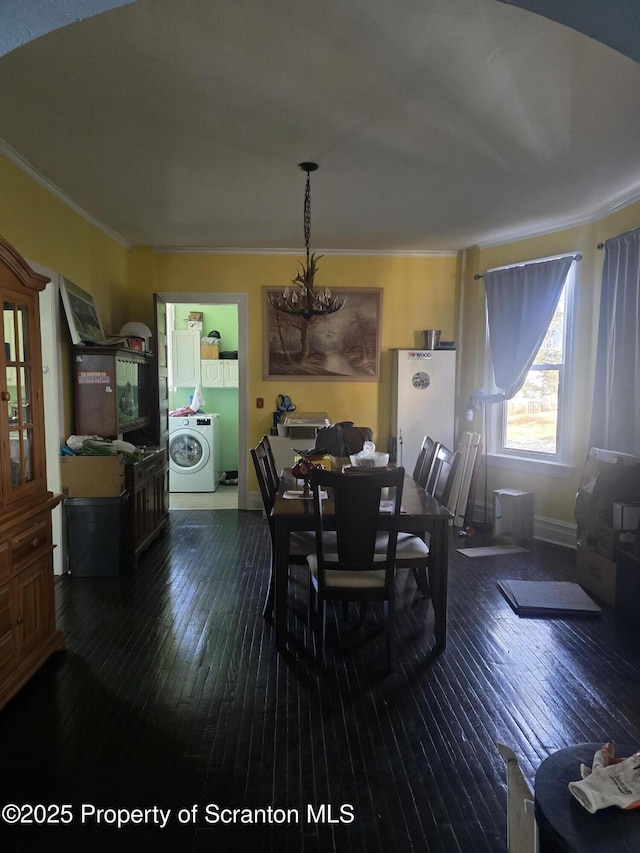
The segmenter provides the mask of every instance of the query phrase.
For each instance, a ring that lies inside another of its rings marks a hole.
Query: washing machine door
[[[197,473],[205,467],[210,457],[210,448],[208,443],[202,435],[188,428],[184,428],[175,432],[170,435],[169,448],[170,469],[185,474]]]

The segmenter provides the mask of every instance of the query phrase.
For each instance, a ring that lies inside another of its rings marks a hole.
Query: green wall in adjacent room
[[[239,450],[238,446],[239,424],[239,391],[235,388],[200,388],[205,401],[204,411],[221,414],[218,434],[221,446],[221,463],[223,471],[238,470]],[[188,328],[189,313],[194,312],[201,312],[203,316],[201,337],[205,337],[210,331],[219,331],[222,343],[220,351],[238,351],[238,310],[236,305],[211,304],[201,305],[175,304],[174,329],[183,330]],[[187,405],[195,388],[170,388],[169,395],[170,411]]]

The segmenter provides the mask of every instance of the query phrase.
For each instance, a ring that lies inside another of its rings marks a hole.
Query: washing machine
[[[214,492],[219,484],[221,473],[221,461],[220,442],[218,434],[219,414],[210,413],[183,417],[169,417],[169,492]]]

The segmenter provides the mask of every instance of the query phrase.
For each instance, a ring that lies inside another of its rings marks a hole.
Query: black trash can
[[[126,503],[129,496],[125,490],[120,497],[106,498],[93,497],[89,498],[68,498],[64,500],[64,516],[68,563],[67,568],[71,575],[79,577],[94,577],[117,576],[126,569]]]

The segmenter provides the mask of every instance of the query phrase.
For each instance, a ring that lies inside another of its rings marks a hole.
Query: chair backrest
[[[319,582],[323,585],[325,565],[332,570],[365,571],[374,568],[393,572],[404,477],[404,469],[400,467],[381,471],[367,471],[363,473],[345,473],[316,469],[312,471],[310,482],[313,495]],[[332,540],[331,550],[335,554],[337,545],[337,557],[326,563],[324,548],[324,503],[321,497],[321,490],[332,490],[335,513],[336,540]],[[390,529],[386,554],[375,554],[377,536],[381,528],[381,498],[388,498],[390,504],[384,508],[384,516],[390,520],[389,525]]]
[[[268,472],[275,489],[277,490],[280,472],[277,469],[276,463],[272,447],[270,442],[269,435],[263,435],[259,444],[261,445],[266,453],[267,467]]]
[[[442,505],[446,506],[450,495],[457,467],[460,461],[461,455],[460,451],[453,452],[442,444],[438,449],[435,455],[427,489]]]
[[[251,448],[251,455],[254,465],[263,503],[264,509],[268,519],[274,504],[277,490],[277,482],[275,485],[269,469],[268,452],[265,445],[261,440],[255,448]]]
[[[422,488],[426,488],[437,450],[441,445],[429,436],[425,436],[422,443],[415,465],[413,473],[413,478]]]

